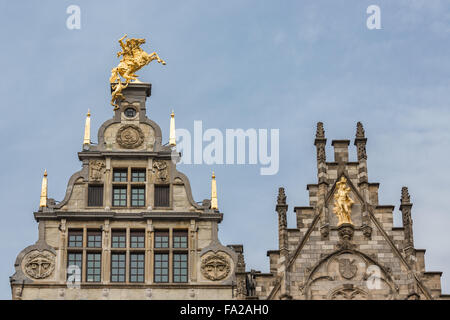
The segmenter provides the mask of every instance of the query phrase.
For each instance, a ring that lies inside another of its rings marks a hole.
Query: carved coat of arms
[[[43,279],[49,277],[52,273],[55,267],[55,257],[51,252],[45,251],[40,252],[36,251],[31,253],[26,257],[24,265],[24,269],[26,274],[31,277],[35,279]]]
[[[347,258],[343,258],[338,260],[339,266],[339,271],[342,277],[346,279],[352,279],[356,274],[357,270],[357,266],[354,264],[355,260],[352,260]]]
[[[129,124],[131,125],[125,125],[120,128],[117,133],[116,140],[119,145],[124,148],[130,149],[139,147],[142,144],[144,140],[144,135],[142,131],[139,127]]]
[[[208,257],[202,260],[201,271],[205,278],[210,279],[208,280],[216,281],[224,279],[229,275],[231,269],[229,263],[226,258],[220,255],[216,254]]]

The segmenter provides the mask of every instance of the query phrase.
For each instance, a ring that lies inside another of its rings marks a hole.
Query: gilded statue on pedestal
[[[351,220],[351,208],[354,202],[349,196],[350,191],[350,187],[347,187],[347,179],[343,176],[340,180],[336,185],[338,189],[334,195],[335,202],[333,212],[337,215],[338,219],[338,226],[342,224],[353,224]]]
[[[122,51],[117,53],[117,57],[123,56],[117,67],[113,68],[111,72],[110,83],[113,84],[113,89],[111,101],[111,105],[115,107],[114,110],[119,109],[118,100],[123,99],[122,90],[126,88],[131,81],[138,81],[135,72],[136,72],[149,63],[154,60],[164,65],[167,63],[160,58],[156,52],[149,54],[139,47],[147,41],[144,39],[138,39],[134,38],[128,39],[124,42],[123,40],[128,36],[124,35],[119,41]],[[125,83],[122,84],[121,77],[125,78]]]

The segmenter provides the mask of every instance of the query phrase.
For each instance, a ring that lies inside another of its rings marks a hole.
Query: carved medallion
[[[48,251],[44,251],[40,252],[36,250],[27,255],[25,259],[24,268],[25,273],[31,277],[35,279],[43,279],[49,277],[52,273],[55,267],[55,255]]]
[[[353,259],[351,260],[347,258],[343,258],[338,260],[339,266],[339,271],[342,277],[348,280],[353,278],[356,275],[357,271],[357,266],[354,264],[355,260]]]
[[[153,173],[157,174],[156,175],[157,180],[162,181],[166,181],[168,177],[168,169],[166,161],[158,160],[153,163]]]
[[[210,280],[215,281],[221,280],[226,278],[230,273],[230,264],[226,258],[218,254],[214,254],[202,260],[201,271],[204,277]]]
[[[89,179],[92,181],[101,181],[104,173],[105,173],[105,167],[106,167],[104,162],[99,160],[92,160],[94,161],[90,161],[89,168]]]
[[[139,127],[134,125],[129,124],[121,127],[118,131],[116,136],[116,140],[119,145],[124,148],[131,149],[139,147],[143,142],[144,140],[144,135],[142,131]]]

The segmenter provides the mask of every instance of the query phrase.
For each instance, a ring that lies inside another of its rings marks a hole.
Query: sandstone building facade
[[[15,262],[15,273],[10,278],[12,299],[232,299],[235,280],[235,271],[238,267],[238,251],[243,246],[223,246],[218,239],[218,225],[224,217],[218,209],[213,175],[213,197],[199,204],[193,200],[188,178],[175,167],[179,156],[173,147],[174,141],[169,145],[163,145],[160,127],[146,116],[146,101],[151,93],[151,85],[147,83],[131,83],[123,91],[124,98],[113,118],[103,123],[98,132],[98,145],[90,142],[90,119],[87,120],[83,150],[77,154],[83,168],[71,176],[64,199],[60,203],[46,196],[46,176],[39,210],[33,214],[39,225],[39,238],[37,242],[21,251]]]
[[[83,167],[70,178],[64,199],[59,203],[48,197],[45,175],[39,210],[33,213],[39,227],[39,236],[36,243],[22,250],[15,261],[15,273],[10,278],[13,299],[330,299],[450,299],[441,293],[441,272],[425,271],[424,250],[415,248],[413,235],[412,204],[406,186],[401,192],[402,227],[393,227],[393,206],[378,204],[378,183],[368,182],[366,140],[362,124],[358,123],[354,144],[357,149],[357,161],[351,162],[348,155],[349,140],[333,140],[334,162],[326,162],[326,140],[322,122],[318,123],[315,142],[317,153],[317,183],[308,185],[309,205],[293,208],[297,218],[296,228],[287,228],[287,202],[283,187],[279,189],[277,203],[279,248],[267,252],[270,262],[270,272],[246,271],[242,245],[223,246],[218,240],[218,226],[224,215],[218,210],[214,174],[211,197],[200,204],[193,200],[188,178],[175,168],[179,156],[174,149],[175,139],[172,133],[168,145],[163,145],[160,127],[146,116],[146,101],[151,93],[151,84],[134,82],[123,90],[124,98],[112,117],[99,128],[97,145],[90,142],[90,120],[88,116],[82,152],[77,153]]]
[[[393,227],[393,205],[381,205],[378,201],[379,183],[369,182],[367,169],[366,138],[362,124],[358,123],[354,143],[357,149],[357,161],[350,162],[348,152],[349,140],[335,140],[331,142],[334,149],[334,162],[327,162],[325,150],[326,140],[323,124],[318,122],[315,143],[317,154],[317,183],[307,185],[309,196],[309,206],[294,207],[297,223],[296,228],[287,228],[286,216],[288,207],[284,189],[279,189],[277,203],[279,245],[278,250],[267,251],[270,262],[270,273],[255,272],[237,273],[237,283],[239,296],[253,299],[290,299],[313,300],[330,299],[347,300],[386,299],[450,299],[450,296],[441,294],[441,272],[426,271],[424,258],[425,250],[415,248],[413,233],[412,206],[408,189],[404,186],[401,191],[400,209],[402,214],[403,227]],[[337,212],[339,192],[346,193],[350,199],[351,218],[343,224]]]

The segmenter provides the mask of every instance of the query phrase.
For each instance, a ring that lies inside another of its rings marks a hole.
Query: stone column
[[[145,278],[146,283],[149,284],[153,282],[153,272],[152,274],[153,266],[153,249],[154,229],[151,218],[147,220],[146,239],[146,244],[147,260],[145,272],[146,273]]]
[[[284,188],[280,187],[278,192],[278,196],[277,201],[276,210],[278,214],[278,220],[279,224],[278,226],[279,240],[279,244],[280,256],[287,256],[289,252],[288,246],[287,229],[287,217],[286,215],[288,207],[286,203],[286,197]]]
[[[58,252],[59,262],[58,273],[59,279],[58,279],[61,283],[65,283],[66,281],[66,263],[65,265],[66,257],[66,242],[67,236],[66,219],[61,219],[60,225],[59,227],[60,235],[59,248]]]
[[[326,153],[325,149],[326,143],[325,133],[322,122],[318,122],[317,124],[316,137],[314,143],[315,147],[316,145],[317,157],[318,183],[317,202],[316,210],[320,215],[320,231],[323,238],[328,238],[329,232],[329,219],[325,205],[325,199],[328,189],[326,157]]]
[[[404,229],[405,239],[405,249],[414,248],[413,233],[413,229],[412,227],[413,223],[411,213],[412,204],[410,201],[410,196],[407,187],[403,187],[402,186],[400,211],[402,212],[402,220]]]
[[[111,163],[111,158],[107,156],[106,161],[105,167],[104,186],[104,201],[105,201],[104,205],[106,210],[110,209],[112,205],[112,198],[111,200],[112,194],[112,190],[111,186],[112,184]]]
[[[102,257],[102,276],[103,284],[108,284],[110,281],[110,258],[111,260],[110,251],[110,228],[109,221],[110,220],[106,219],[103,226],[102,227],[102,240],[103,244]]]
[[[189,262],[190,274],[190,278],[191,282],[196,282],[197,280],[197,230],[196,221],[193,219],[191,219],[190,224],[188,244],[189,248],[189,256],[190,264]]]
[[[362,123],[358,122],[357,124],[356,133],[354,144],[357,148],[358,168],[358,186],[361,193],[366,203],[370,203],[370,196],[368,179],[367,168],[367,159],[366,146],[367,138],[365,138],[365,132]],[[370,226],[370,220],[366,204],[364,204],[362,208],[362,218],[363,232],[366,238],[371,238],[372,233],[372,229]]]
[[[287,230],[287,219],[286,215],[288,207],[286,203],[286,197],[285,193],[284,188],[280,187],[279,189],[277,201],[276,210],[278,214],[279,228],[279,247],[280,253],[279,268],[280,272],[283,276],[281,284],[281,290],[282,296],[290,297],[290,280],[288,267],[289,259],[288,237]]]

